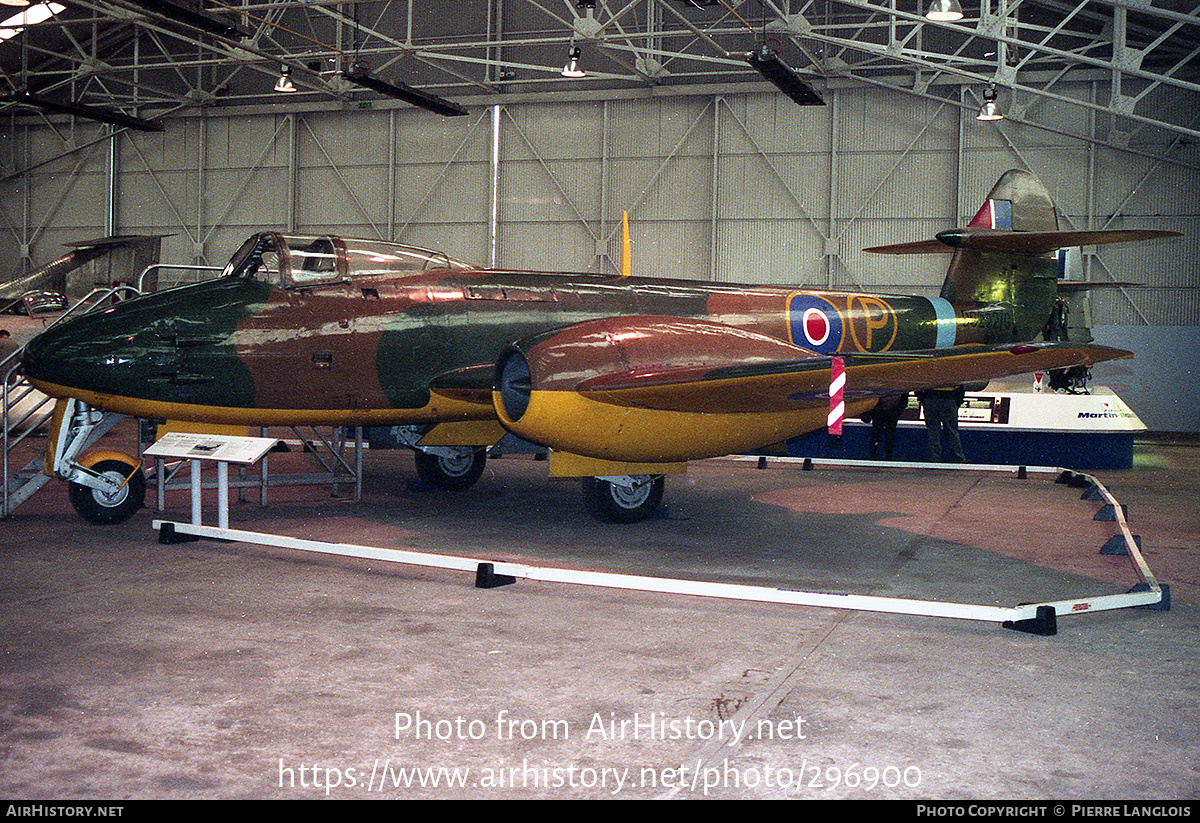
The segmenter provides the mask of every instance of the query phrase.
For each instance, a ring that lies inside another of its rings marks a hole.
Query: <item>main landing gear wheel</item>
[[[124,522],[143,506],[146,487],[145,475],[140,467],[114,459],[104,459],[89,467],[92,471],[113,481],[119,487],[111,493],[74,482],[69,482],[69,495],[71,503],[79,515],[92,523],[103,525]]]
[[[585,504],[589,512],[599,520],[616,523],[632,523],[647,519],[660,507],[663,498],[665,482],[662,476],[627,485],[619,482],[615,483],[599,477],[583,477],[582,484]]]
[[[467,489],[478,480],[484,469],[486,461],[486,450],[482,448],[461,448],[450,454],[439,455],[416,450],[415,455],[416,472],[422,481],[432,487],[446,491],[457,491]]]

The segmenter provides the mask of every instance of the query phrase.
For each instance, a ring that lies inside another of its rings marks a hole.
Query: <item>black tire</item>
[[[639,486],[632,488],[613,483],[598,477],[584,477],[582,481],[584,501],[589,512],[602,522],[623,523],[635,523],[651,517],[661,506],[665,484],[664,478],[660,476]]]
[[[144,505],[146,482],[143,470],[120,460],[108,459],[99,462],[91,467],[92,471],[125,484],[110,498],[101,491],[78,483],[69,482],[69,495],[71,503],[80,516],[94,524],[105,525],[124,522]],[[125,483],[132,470],[133,476]]]
[[[457,491],[466,489],[473,485],[482,474],[486,463],[486,449],[478,448],[451,458],[441,457],[420,451],[415,451],[415,461],[417,473],[421,480],[430,486],[445,491]]]

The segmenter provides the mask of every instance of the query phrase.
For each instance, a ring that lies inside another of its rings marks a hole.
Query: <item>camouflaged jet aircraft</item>
[[[1055,311],[1059,275],[1056,251],[1064,247],[1164,237],[1171,233],[1151,231],[1060,232],[1054,205],[1044,187],[1027,171],[1004,174],[969,227],[940,233],[935,241],[870,249],[882,253],[953,253],[941,297],[927,298],[635,277],[483,270],[455,262],[439,252],[379,241],[263,232],[246,240],[217,279],[130,300],[49,330],[33,340],[24,354],[24,372],[33,385],[50,395],[133,416],[220,424],[393,426],[416,452],[420,477],[442,489],[466,488],[481,475],[487,449],[508,433],[549,450],[551,476],[582,476],[587,507],[604,520],[631,522],[648,517],[662,502],[663,475],[684,470],[687,461],[766,447],[826,426],[834,357],[845,369],[845,414],[860,415],[889,394],[1129,357],[1129,352],[1069,342],[1033,343]],[[113,458],[58,461],[80,513],[97,522],[122,520],[140,505],[144,486],[137,460]]]

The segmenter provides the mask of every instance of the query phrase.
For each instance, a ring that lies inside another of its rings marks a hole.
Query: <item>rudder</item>
[[[969,224],[967,228],[993,229],[1022,232],[1051,232],[1059,230],[1056,208],[1046,188],[1036,176],[1026,170],[1014,169],[1005,172],[987,196],[983,205]]]

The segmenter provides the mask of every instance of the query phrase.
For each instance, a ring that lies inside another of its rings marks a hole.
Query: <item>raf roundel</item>
[[[790,297],[788,308],[791,343],[825,354],[837,351],[841,343],[843,331],[841,317],[830,302],[815,295],[803,294],[795,294]]]
[[[802,319],[804,334],[808,341],[814,346],[821,346],[828,340],[830,333],[830,323],[825,314],[815,308],[810,307],[804,311]]]

